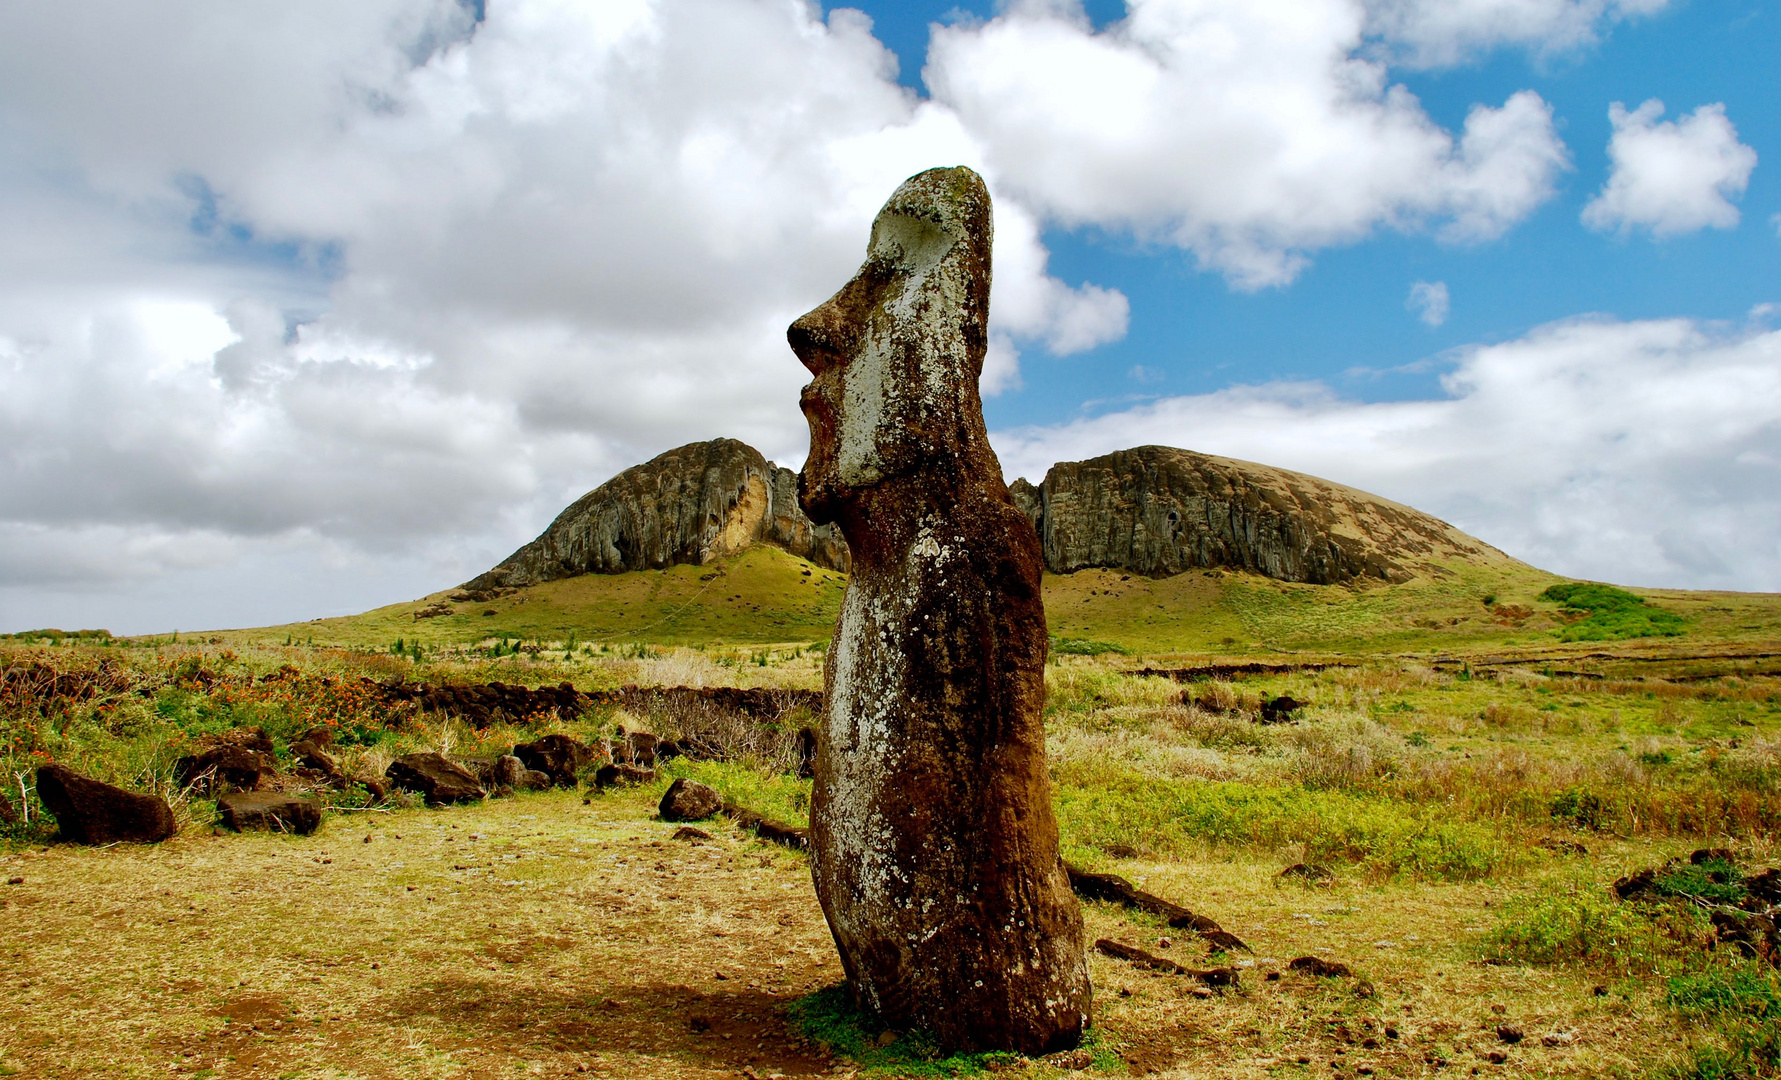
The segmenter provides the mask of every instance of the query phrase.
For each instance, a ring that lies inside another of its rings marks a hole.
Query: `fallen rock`
[[[157,842],[175,835],[177,824],[168,802],[162,797],[131,792],[78,774],[61,765],[52,763],[39,768],[36,775],[38,798],[56,819],[64,837],[77,843],[102,844],[122,841]]]
[[[1312,882],[1325,882],[1332,881],[1335,875],[1330,869],[1321,865],[1300,862],[1293,864],[1283,869],[1276,877],[1283,879],[1297,879]]]
[[[565,682],[555,687],[530,688],[493,681],[483,684],[444,684],[412,683],[398,680],[381,682],[364,677],[361,684],[385,703],[414,702],[423,709],[461,718],[480,730],[502,720],[518,723],[539,719],[573,720],[595,702],[596,698],[577,690],[572,684]]]
[[[321,808],[313,801],[281,793],[269,792],[237,792],[220,796],[217,803],[223,822],[233,830],[259,829],[305,835],[314,832],[321,822]]]
[[[1505,1024],[1497,1027],[1496,1034],[1503,1043],[1511,1045],[1520,1043],[1525,1037],[1524,1032],[1519,1028],[1512,1025]]]
[[[1217,922],[1147,892],[1137,889],[1127,880],[1117,875],[1091,872],[1066,864],[1066,869],[1072,889],[1083,899],[1113,902],[1163,917],[1171,928],[1190,930],[1202,936],[1216,935],[1216,947],[1228,951],[1235,949],[1251,951],[1241,940],[1225,931]]]
[[[1718,942],[1732,946],[1747,957],[1757,958],[1775,965],[1781,959],[1781,935],[1777,931],[1777,924],[1770,915],[1762,912],[1745,912],[1727,908],[1720,908],[1713,911],[1710,918],[1716,932]]]
[[[621,725],[615,733],[616,742],[612,749],[612,755],[615,762],[628,763],[653,769],[657,763],[658,747],[662,742],[656,735],[646,732],[627,732]]]
[[[1296,723],[1294,713],[1304,707],[1306,703],[1299,701],[1288,695],[1283,695],[1262,703],[1257,721],[1264,724]]]
[[[1611,888],[1617,898],[1623,901],[1635,899],[1656,891],[1656,876],[1659,871],[1655,868],[1646,868],[1631,875],[1619,879],[1612,884]]]
[[[483,798],[487,794],[469,771],[435,752],[424,752],[406,755],[393,761],[386,771],[386,776],[397,788],[422,795],[428,803],[435,805]]]
[[[290,744],[290,755],[303,766],[318,771],[332,786],[341,787],[348,782],[334,757],[323,748],[325,744],[307,736]]]
[[[1305,973],[1316,977],[1337,978],[1344,978],[1352,976],[1352,971],[1346,964],[1306,955],[1289,961],[1288,968],[1293,971]]]
[[[693,842],[710,841],[714,839],[712,835],[704,830],[690,826],[682,826],[673,833],[671,839]]]
[[[1735,864],[1737,860],[1736,853],[1730,849],[1722,848],[1706,848],[1693,851],[1689,858],[1690,864],[1698,866],[1715,861]]]
[[[269,740],[265,751],[250,743],[226,742],[214,744],[177,760],[173,769],[177,782],[202,794],[231,790],[251,791],[273,788],[278,780],[277,763],[270,750]]]
[[[1104,954],[1157,970],[1196,978],[1209,987],[1236,987],[1239,979],[1237,968],[1232,967],[1220,967],[1206,970],[1192,969],[1168,959],[1147,952],[1141,949],[1108,939],[1102,938],[1095,942],[1096,949]]]
[[[739,827],[754,832],[758,838],[796,850],[805,851],[809,849],[810,830],[789,825],[769,818],[732,802],[725,801],[720,809]]]
[[[548,773],[527,767],[517,755],[503,755],[495,759],[492,776],[497,784],[515,790],[546,790],[553,786],[553,779]]]
[[[579,773],[597,760],[599,756],[593,748],[567,735],[551,734],[529,743],[515,745],[513,753],[527,768],[546,774],[554,786],[575,787]]]
[[[682,777],[675,780],[663,795],[658,808],[658,814],[663,821],[686,822],[703,820],[718,812],[722,808],[723,800],[716,788]]]
[[[595,774],[594,783],[596,787],[603,790],[612,787],[652,782],[656,778],[654,770],[628,764],[609,764],[601,767]]]
[[[1774,906],[1781,905],[1781,869],[1769,868],[1761,872],[1744,878],[1742,883],[1747,894],[1763,904]]]

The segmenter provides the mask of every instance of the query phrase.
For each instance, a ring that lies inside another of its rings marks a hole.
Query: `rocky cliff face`
[[[567,508],[539,537],[466,586],[470,590],[515,587],[587,573],[615,573],[685,564],[703,564],[756,543],[769,543],[825,567],[846,571],[849,565],[847,546],[833,526],[815,526],[797,505],[795,473],[767,462],[758,451],[732,438],[682,446],[617,475]]]
[[[1245,570],[1288,581],[1327,584],[1360,579],[1406,581],[1422,564],[1447,559],[1501,559],[1507,556],[1435,518],[1361,491],[1298,473],[1169,447],[1147,446],[1053,467],[1039,486],[1018,478],[1008,491],[1041,536],[1046,570],[1059,574],[1099,566],[1160,578],[1200,567]],[[711,561],[756,543],[768,543],[832,569],[849,570],[848,548],[835,526],[815,526],[797,505],[795,472],[774,465],[739,440],[719,439],[678,448],[618,475],[565,510],[541,536],[465,587],[473,590],[518,586],[591,572],[611,573]]]
[[[1397,581],[1408,580],[1422,563],[1451,558],[1506,558],[1500,552],[1428,515],[1369,494],[1300,473],[1168,447],[1144,446],[1080,462],[1058,463],[1037,488],[1021,478],[1010,492],[1040,534],[1047,570],[1061,574],[1091,567],[1118,568],[1156,578],[1211,566],[1249,571],[1286,581],[1328,584],[1363,578]]]

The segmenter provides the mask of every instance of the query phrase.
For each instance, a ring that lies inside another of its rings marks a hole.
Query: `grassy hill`
[[[1156,580],[1102,569],[1045,577],[1046,608],[1052,633],[1069,649],[1090,651],[1111,646],[1137,654],[1251,654],[1255,653],[1412,654],[1555,648],[1584,614],[1542,594],[1567,580],[1512,560],[1454,562],[1406,583],[1321,586],[1280,582],[1257,575],[1208,569]],[[587,575],[525,587],[484,602],[451,601],[451,590],[359,615],[215,634],[231,644],[303,642],[361,648],[418,643],[430,649],[524,642],[562,648],[566,643],[735,646],[821,642],[829,638],[847,578],[769,546],[758,546],[712,564],[610,575]],[[1680,617],[1678,639],[1698,644],[1744,644],[1781,639],[1781,595],[1632,589],[1657,611]]]

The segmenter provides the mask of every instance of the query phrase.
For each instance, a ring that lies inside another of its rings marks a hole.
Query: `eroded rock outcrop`
[[[1082,916],[1060,856],[1041,726],[1047,632],[1040,590],[1041,554],[1036,533],[1011,500],[986,434],[977,386],[987,342],[991,233],[989,194],[975,172],[962,168],[930,170],[903,183],[874,221],[866,263],[834,297],[793,324],[787,337],[814,378],[801,399],[811,430],[811,450],[799,480],[800,500],[813,522],[839,522],[854,564],[826,664],[824,712],[816,750],[809,836],[814,883],[856,1001],[894,1029],[927,1029],[945,1049],[997,1049],[1039,1053],[1074,1046],[1090,1018]]]
[[[463,586],[470,595],[590,573],[615,573],[685,564],[701,565],[759,543],[769,543],[824,567],[846,571],[848,564],[847,548],[834,528],[813,523],[796,504],[796,475],[767,461],[759,452],[735,439],[721,438],[672,449],[643,464],[626,470],[569,506],[540,536],[491,570]]]
[[[1431,516],[1370,494],[1301,473],[1164,446],[1143,446],[1086,460],[1056,464],[1037,487],[1020,478],[1011,487],[1011,495],[1041,536],[1047,570],[1062,574],[1093,567],[1115,568],[1153,577],[1169,576],[1199,567],[1244,570],[1287,581],[1332,585],[1362,577],[1395,582],[1409,579],[1423,564],[1442,560],[1506,558],[1500,552]]]

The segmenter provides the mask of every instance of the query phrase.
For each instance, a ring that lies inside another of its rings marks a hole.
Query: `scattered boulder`
[[[1105,954],[1156,970],[1197,978],[1207,986],[1217,988],[1236,987],[1240,981],[1237,968],[1227,966],[1205,970],[1193,969],[1141,949],[1108,939],[1102,938],[1095,942],[1096,949]]]
[[[789,825],[769,818],[732,802],[726,801],[720,809],[739,827],[752,832],[760,839],[796,850],[808,851],[810,842],[810,830]]]
[[[428,803],[436,805],[484,798],[486,793],[472,773],[436,752],[424,752],[405,755],[393,761],[386,771],[386,776],[397,788],[422,795]]]
[[[1226,931],[1215,921],[1147,892],[1137,889],[1127,880],[1117,875],[1090,872],[1065,864],[1070,883],[1077,896],[1085,899],[1112,902],[1163,917],[1171,928],[1190,930],[1208,941],[1216,949],[1224,951],[1240,950],[1251,951],[1242,941]]]
[[[515,745],[513,753],[527,768],[546,774],[554,785],[565,787],[575,787],[580,772],[598,760],[599,756],[593,748],[567,735],[551,734],[529,743]]]
[[[1308,704],[1300,701],[1288,695],[1282,695],[1262,703],[1259,711],[1258,722],[1264,724],[1297,723],[1296,718],[1293,714]]]
[[[367,678],[362,680],[365,687],[386,703],[413,702],[426,710],[458,717],[480,730],[500,721],[521,722],[540,716],[572,721],[597,700],[575,689],[572,684],[565,682],[555,687],[530,688],[493,681],[483,684],[444,684],[412,683],[398,680],[381,682]]]
[[[1518,1027],[1507,1024],[1497,1026],[1496,1033],[1499,1039],[1505,1044],[1514,1045],[1522,1042],[1525,1037],[1524,1032]]]
[[[1308,955],[1295,958],[1288,963],[1289,970],[1325,978],[1346,978],[1352,976],[1352,971],[1346,964]]]
[[[527,767],[517,755],[503,755],[495,759],[492,771],[493,779],[496,785],[516,790],[546,790],[553,786],[552,777],[547,773]]]
[[[710,841],[714,839],[712,835],[704,830],[691,826],[682,826],[673,833],[671,839],[692,842]]]
[[[710,786],[682,777],[675,780],[664,794],[658,808],[659,817],[664,821],[677,822],[698,821],[710,817],[722,808],[723,800],[719,792]]]
[[[1767,912],[1748,912],[1723,907],[1713,911],[1710,917],[1720,943],[1730,945],[1747,957],[1761,959],[1771,964],[1781,961],[1781,937],[1778,933],[1775,919]]]
[[[652,768],[657,764],[658,745],[662,742],[656,735],[646,732],[627,732],[621,725],[616,732],[616,742],[611,750],[614,761]]]
[[[1334,874],[1330,869],[1319,864],[1301,863],[1289,865],[1276,876],[1280,879],[1296,879],[1309,882],[1327,883],[1334,880]]]
[[[271,739],[262,728],[251,727],[203,737],[195,743],[194,752],[176,760],[174,771],[176,781],[203,794],[229,790],[249,791],[275,788],[279,777]]]
[[[654,770],[628,764],[609,764],[601,767],[595,774],[594,783],[596,787],[603,790],[612,787],[652,782],[655,778]]]
[[[307,735],[290,745],[291,756],[302,766],[319,773],[331,786],[340,787],[345,785],[348,781],[334,757],[323,748],[325,743],[317,742]]]
[[[131,792],[78,774],[61,765],[52,763],[39,768],[36,775],[38,798],[56,819],[64,837],[78,843],[103,844],[121,841],[158,842],[174,835],[178,829],[171,807],[163,797]]]
[[[1611,888],[1618,899],[1625,901],[1640,898],[1656,892],[1656,884],[1657,868],[1646,868],[1633,874],[1619,879],[1612,884]]]
[[[305,835],[314,832],[321,822],[321,809],[315,802],[287,794],[272,792],[237,792],[220,796],[217,805],[224,823],[233,830],[259,829]]]

